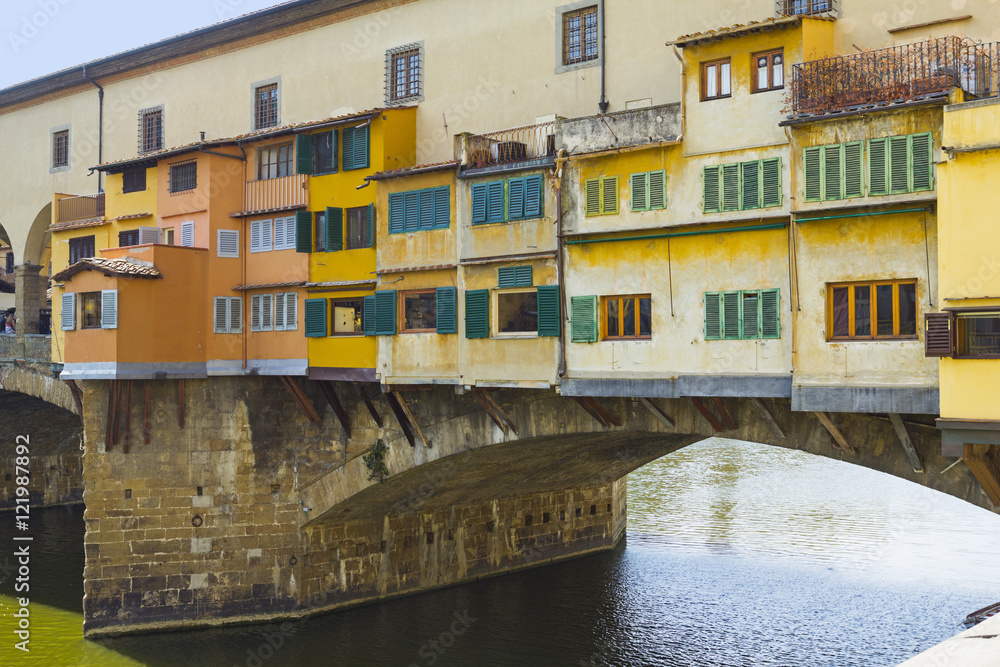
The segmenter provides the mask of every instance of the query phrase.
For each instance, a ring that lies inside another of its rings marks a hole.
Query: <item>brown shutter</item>
[[[955,322],[953,313],[926,313],[925,318],[925,357],[953,357],[955,342]]]

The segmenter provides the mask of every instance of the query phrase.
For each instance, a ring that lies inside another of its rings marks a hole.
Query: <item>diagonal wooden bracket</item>
[[[579,396],[574,398],[590,415],[604,427],[615,426],[619,427],[623,424],[617,417],[594,400],[594,398]]]
[[[965,443],[964,448],[964,460],[984,491],[993,503],[1000,505],[1000,464],[998,466],[997,447],[992,445]]]
[[[282,382],[292,397],[309,420],[316,425],[322,425],[322,419],[299,384],[291,376],[279,376]]]
[[[750,398],[750,402],[754,405],[763,420],[774,435],[780,438],[785,438],[786,436],[782,428],[764,402],[758,398]]]
[[[431,448],[431,441],[426,437],[406,402],[398,392],[391,392],[395,397],[399,405],[409,422],[417,439],[427,448]]]
[[[509,435],[509,431],[513,430],[515,434],[519,434],[518,428],[511,418],[507,415],[486,389],[474,388],[472,394],[490,417],[504,433],[505,435]]]
[[[149,444],[151,439],[150,435],[151,427],[150,421],[151,417],[150,384],[150,380],[144,380],[144,393],[143,416],[143,426],[144,444]]]
[[[915,473],[923,473],[924,471],[922,462],[916,449],[908,433],[900,415],[895,413],[890,413],[889,418],[896,432],[897,436],[906,456],[908,464]]]
[[[726,429],[716,416],[712,412],[702,399],[697,397],[689,397],[692,403],[710,424],[715,432],[720,433],[725,432]]]
[[[410,426],[409,421],[397,394],[389,392],[384,394],[392,412],[394,415],[411,447],[414,447],[416,443],[414,433]]]
[[[645,406],[654,417],[668,427],[673,428],[675,427],[675,422],[649,399],[640,397],[638,400],[641,404]]]
[[[720,397],[712,397],[712,402],[715,406],[724,424],[728,430],[736,430],[737,426],[736,422],[726,408]]]
[[[63,382],[67,385],[70,390],[82,422],[84,418],[82,400],[82,391],[75,381],[76,380],[64,380]]]
[[[351,429],[350,420],[348,414],[339,400],[336,394],[332,382],[325,380],[320,380],[318,383],[322,393],[338,418],[347,438],[351,439]]]
[[[178,382],[178,426],[181,430],[185,428],[185,380],[181,378]]]
[[[857,455],[855,449],[850,445],[841,431],[837,428],[826,414],[822,412],[816,412],[814,413],[832,437],[835,445],[841,449],[852,455]]]
[[[381,417],[364,387],[359,383],[355,382],[354,385],[360,398],[372,417],[379,429],[383,427],[383,422]]]

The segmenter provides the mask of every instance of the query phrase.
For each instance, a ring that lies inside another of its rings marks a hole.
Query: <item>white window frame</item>
[[[501,295],[519,293],[535,293],[537,298],[538,287],[511,288],[495,289],[491,291],[491,318],[492,336],[495,338],[539,338],[537,329],[533,332],[500,332],[499,327],[499,300]]]
[[[213,319],[213,332],[217,334],[238,334],[243,333],[242,297],[214,297],[213,302],[212,321]],[[220,302],[223,302],[224,321],[223,326],[219,327],[219,321],[217,317],[220,311],[218,310]]]
[[[296,250],[296,216],[276,217],[273,222],[273,229],[272,238],[274,251],[291,249]]]
[[[274,331],[297,331],[298,293],[293,292],[274,294]]]
[[[239,230],[229,230],[219,229],[217,232],[217,256],[221,258],[239,258],[240,241],[239,236]],[[234,249],[224,251],[224,243],[223,239],[228,237],[227,245]]]
[[[194,239],[195,225],[194,220],[180,223],[180,245],[186,247],[194,247],[195,243]],[[190,243],[185,243],[185,236],[189,234],[190,236]]]
[[[250,253],[268,252],[273,250],[273,219],[265,219],[261,220],[255,220],[250,222]]]
[[[257,294],[251,296],[251,332],[269,332],[273,330],[274,320],[274,294]]]

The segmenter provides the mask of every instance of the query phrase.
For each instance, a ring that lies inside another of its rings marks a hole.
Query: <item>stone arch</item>
[[[29,262],[33,264],[42,264],[51,242],[51,237],[49,229],[52,219],[52,202],[43,206],[32,222],[26,234],[23,249],[20,253],[16,253],[20,263]]]
[[[68,385],[42,372],[26,367],[0,368],[0,390],[22,394],[33,397],[79,416],[79,410],[71,390]]]

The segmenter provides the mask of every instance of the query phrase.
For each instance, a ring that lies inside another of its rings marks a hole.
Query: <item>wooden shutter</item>
[[[601,208],[603,214],[613,214],[618,212],[618,176],[614,177],[606,177],[601,180],[602,199]]]
[[[313,216],[311,212],[307,211],[298,211],[295,215],[295,251],[301,253],[308,253],[312,252],[312,238]]]
[[[280,217],[273,220],[273,250],[282,250],[286,249],[286,245],[287,227],[289,223],[288,219],[284,217]],[[290,224],[294,227],[296,222],[293,217]],[[291,248],[295,247],[293,242]]]
[[[524,217],[529,219],[540,217],[544,214],[544,185],[543,176],[537,175],[525,179],[525,206]]]
[[[251,332],[257,332],[261,330],[261,295],[251,295]]]
[[[648,187],[649,173],[635,173],[630,175],[630,207],[633,212],[649,210],[649,191]]]
[[[408,192],[403,194],[403,231],[407,233],[414,232],[419,229],[420,217],[420,194],[417,190],[413,192]]]
[[[728,291],[722,293],[722,326],[723,338],[726,340],[739,340],[741,333],[741,293],[737,291]]]
[[[740,163],[722,165],[722,211],[736,211],[740,209]]]
[[[760,290],[760,322],[761,338],[766,339],[780,339],[781,320],[780,307],[780,290],[776,289]]]
[[[666,174],[665,170],[648,172],[648,210],[653,210],[664,209],[666,206]]]
[[[297,293],[285,293],[285,331],[292,331],[297,330]]]
[[[250,226],[250,249],[251,253],[262,252],[261,225],[262,221],[256,220],[258,221],[251,221]]]
[[[446,228],[450,227],[450,187],[446,186],[433,190],[434,205],[433,224],[433,228]]]
[[[435,198],[433,190],[426,189],[419,192],[419,216],[418,229],[422,230],[433,229],[435,224]]]
[[[955,348],[955,319],[953,313],[925,313],[925,357],[953,357]]]
[[[489,315],[490,301],[490,292],[486,289],[481,290],[467,290],[465,294],[465,330],[467,339],[485,339],[490,337]]]
[[[498,269],[498,284],[499,288],[529,287],[533,285],[533,275],[532,266],[528,265],[527,266],[503,267]]]
[[[741,327],[741,339],[756,339],[760,338],[760,293],[757,289],[752,291],[743,291],[741,294],[741,308],[742,312]]]
[[[888,145],[888,138],[868,140],[868,161],[869,195],[876,196],[889,194],[888,173],[887,169],[888,163],[887,157]]]
[[[402,193],[395,193],[389,195],[388,203],[389,207],[389,234],[404,233],[404,197]]]
[[[486,222],[491,223],[504,222],[504,181],[497,181],[486,184],[487,190],[487,213]]]
[[[229,333],[229,297],[214,297],[213,302],[213,332],[217,334]]]
[[[156,227],[143,226],[138,228],[138,244],[140,245],[160,243],[160,229]]]
[[[808,202],[813,202],[820,201],[822,197],[822,185],[823,181],[822,164],[822,147],[812,147],[804,149],[803,154],[804,194],[804,200]]]
[[[326,252],[340,251],[344,249],[344,210],[341,208],[328,207],[325,212],[326,230]]]
[[[118,318],[118,290],[102,290],[101,295],[101,329],[116,329]]]
[[[375,204],[368,204],[366,212],[366,226],[365,230],[366,236],[364,247],[369,248],[373,248],[375,245]]]
[[[273,319],[274,295],[270,294],[261,295],[261,308],[260,312],[261,322],[261,331],[271,331],[273,327]]]
[[[345,128],[343,131],[343,143],[342,147],[343,157],[343,168],[345,171],[355,169],[354,162],[355,142],[356,144],[355,128]]]
[[[181,223],[181,246],[194,247],[194,221],[190,222],[185,222]]]
[[[823,161],[824,165],[823,184],[823,199],[828,201],[843,199],[843,184],[842,180],[843,176],[843,157],[841,145],[831,145],[823,147]]]
[[[507,189],[508,189],[507,220],[517,220],[524,219],[525,213],[526,179],[509,179]]]
[[[228,333],[243,333],[243,301],[242,297],[230,297],[228,300]]]
[[[364,334],[367,336],[372,336],[376,334],[376,310],[377,306],[375,296],[373,295],[364,296],[363,303],[363,314],[362,312]]]
[[[721,293],[715,292],[706,292],[704,296],[705,308],[705,340],[722,340]]]
[[[270,219],[261,221],[261,247],[263,251],[271,251],[273,248],[273,220]]]
[[[911,165],[909,151],[909,137],[905,136],[889,137],[889,167],[891,190],[893,194],[910,192],[910,171]]]
[[[318,338],[327,336],[327,299],[323,298],[305,299],[305,337]]]
[[[313,136],[305,134],[300,134],[296,136],[296,171],[298,174],[311,175],[313,172]]]
[[[345,171],[369,168],[370,155],[369,146],[369,126],[362,127],[344,128],[343,133],[343,167]]]
[[[239,230],[217,230],[217,231],[217,253],[218,257],[227,258],[239,258]]]
[[[586,216],[595,216],[601,214],[601,183],[600,179],[588,179],[585,184],[585,208]]]
[[[571,341],[575,343],[593,343],[598,341],[598,296],[577,296],[571,298]]]
[[[760,208],[761,203],[760,180],[760,161],[749,161],[741,164],[742,189],[741,198],[741,209],[748,210]]]
[[[721,209],[720,201],[721,187],[721,167],[717,166],[707,166],[703,168],[703,212],[708,213],[719,212]]]
[[[487,207],[488,191],[487,184],[480,183],[471,186],[472,225],[487,223]]]
[[[763,207],[770,207],[781,206],[783,202],[782,179],[782,168],[781,157],[765,159],[761,161],[761,198]]]
[[[396,335],[396,291],[393,290],[375,291],[375,331],[376,335]]]
[[[864,196],[863,142],[851,142],[843,144],[844,188],[844,198],[855,198]]]
[[[545,337],[556,337],[560,335],[561,324],[560,307],[560,287],[555,285],[538,286],[537,297],[537,310],[538,335]]]
[[[75,293],[64,293],[62,296],[61,327],[62,331],[75,330],[76,315],[75,310]]]
[[[286,329],[285,314],[285,305],[286,293],[280,293],[275,295],[274,296],[274,331],[283,331]]]
[[[457,291],[455,287],[440,287],[436,289],[436,326],[438,334],[457,334]]]
[[[910,137],[911,145],[911,172],[912,180],[911,187],[912,191],[921,191],[932,190],[934,186],[933,169],[933,141],[931,133],[914,134]]]

